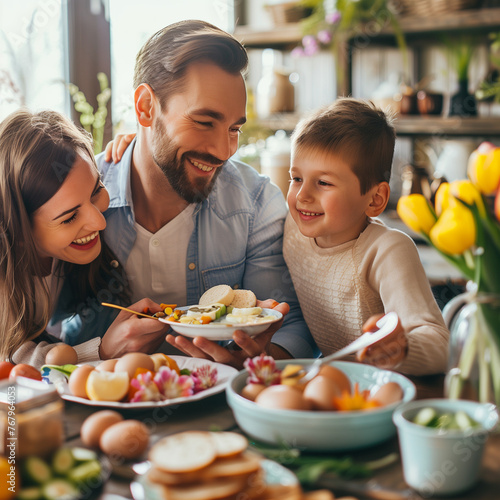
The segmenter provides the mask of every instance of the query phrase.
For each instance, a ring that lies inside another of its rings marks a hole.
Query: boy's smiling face
[[[291,182],[287,197],[290,213],[302,234],[307,237],[314,238],[318,246],[326,248],[333,247],[357,238],[367,225],[367,212],[373,199],[374,194],[377,190],[377,186],[372,187],[366,194],[361,194],[359,181],[349,165],[340,156],[312,148],[302,148],[297,152],[293,152],[290,172]]]

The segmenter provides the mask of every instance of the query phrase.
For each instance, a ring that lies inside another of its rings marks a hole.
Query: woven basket
[[[408,15],[425,17],[468,9],[477,7],[481,0],[399,0],[402,10],[402,15]]]
[[[295,1],[292,1],[275,4],[265,4],[266,9],[270,12],[274,25],[281,25],[289,23],[294,23],[299,21],[305,17],[305,9],[299,4]]]

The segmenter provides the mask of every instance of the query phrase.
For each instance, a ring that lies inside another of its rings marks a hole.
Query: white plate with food
[[[150,408],[163,407],[196,401],[224,391],[228,382],[238,371],[233,367],[203,359],[172,355],[169,357],[175,360],[180,370],[186,369],[192,371],[204,365],[209,365],[217,370],[217,381],[213,386],[189,396],[175,398],[159,401],[122,402],[91,400],[75,396],[72,394],[66,381],[61,382],[56,384],[62,399],[90,406],[101,407],[106,407],[126,409],[145,409]]]
[[[236,330],[241,330],[251,337],[255,336],[265,331],[271,325],[282,319],[282,313],[273,309],[254,307],[252,308],[245,308],[233,309],[231,314],[224,314],[212,321],[206,324],[199,324],[176,322],[169,318],[159,318],[159,320],[170,325],[175,332],[188,337],[203,337],[213,341],[231,340]],[[200,309],[199,305],[176,308],[176,311],[181,311],[186,312],[186,316],[195,309]],[[206,308],[215,307],[215,305]],[[232,314],[235,312],[239,314]]]
[[[131,485],[131,490],[134,500],[160,500],[168,498],[188,499],[229,498],[298,498],[301,490],[296,476],[289,470],[248,450],[248,439],[241,434],[234,432],[185,431],[164,437],[155,443],[148,453],[149,460],[132,467],[139,475]]]

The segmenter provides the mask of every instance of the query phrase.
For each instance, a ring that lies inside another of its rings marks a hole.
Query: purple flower
[[[322,44],[327,45],[331,42],[332,38],[332,35],[330,31],[326,30],[322,30],[317,33],[317,38]]]
[[[327,14],[326,13],[325,20],[328,24],[336,24],[341,18],[341,14],[339,11],[335,11]]]

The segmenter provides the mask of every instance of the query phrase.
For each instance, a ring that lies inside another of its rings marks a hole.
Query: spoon
[[[374,331],[368,331],[349,344],[347,346],[332,354],[323,358],[319,358],[307,368],[293,374],[293,378],[299,376],[303,373],[305,373],[300,379],[300,383],[304,384],[308,382],[318,374],[321,367],[331,361],[345,357],[369,346],[377,342],[387,336],[395,330],[399,321],[396,312],[389,312],[379,319],[376,323],[378,330]]]
[[[126,311],[135,315],[145,317],[149,319],[154,319],[158,320],[159,318],[139,312],[130,309],[125,307],[114,304],[106,303],[102,302],[101,305],[104,306]]]

